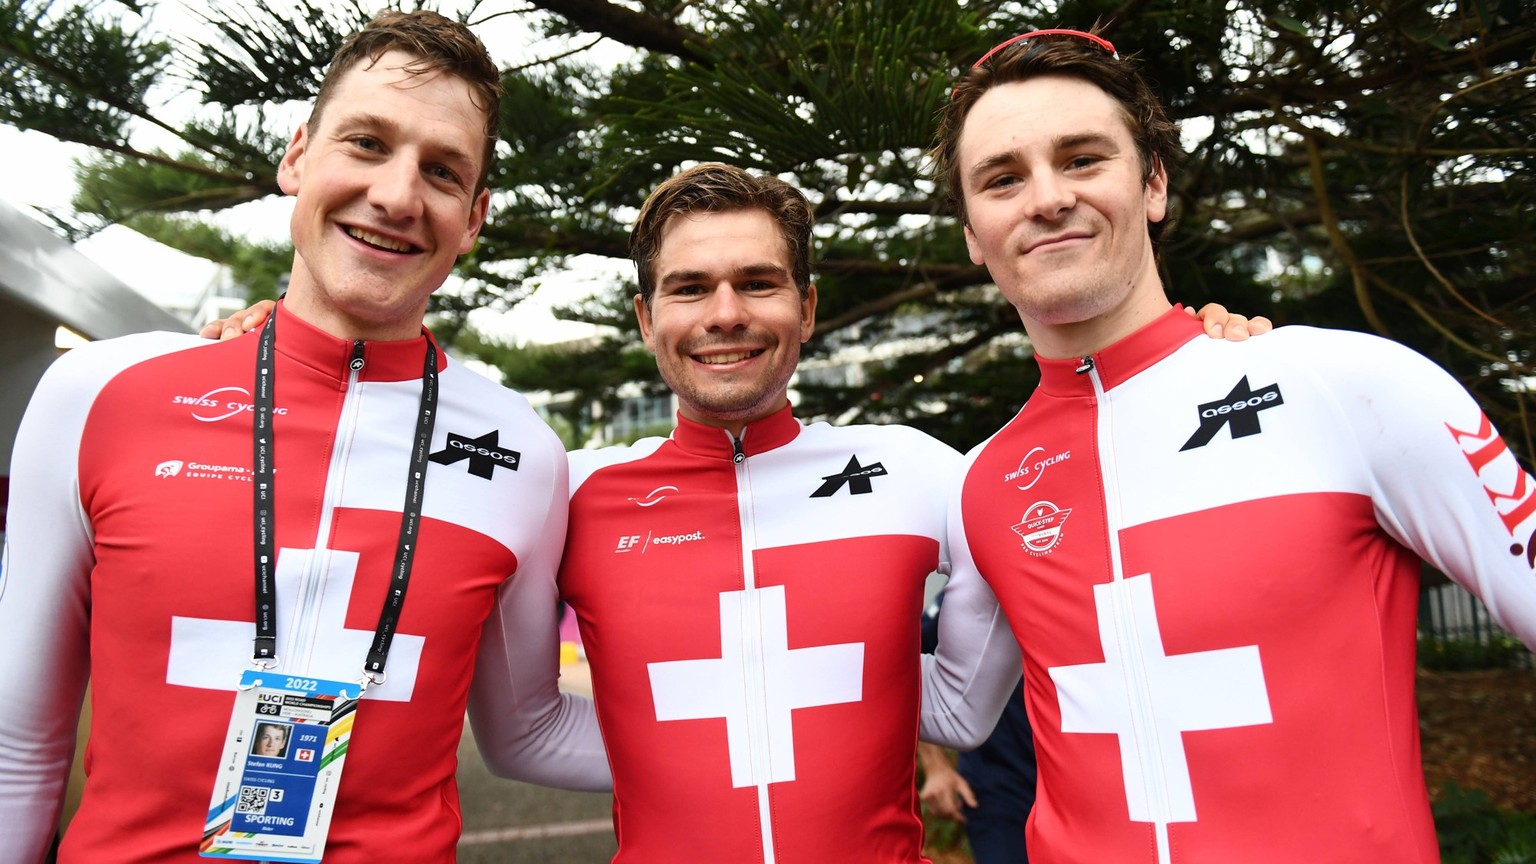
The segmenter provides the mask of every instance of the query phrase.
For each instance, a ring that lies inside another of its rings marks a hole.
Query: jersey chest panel
[[[181,860],[198,838],[236,679],[249,666],[253,616],[250,349],[218,346],[153,359],[122,372],[97,396],[80,445],[81,500],[94,529],[96,562],[91,578],[94,727],[89,761],[91,777],[76,825],[65,841],[66,860]],[[338,442],[343,383],[279,359],[276,418],[278,640],[284,667],[346,681],[357,677],[386,592],[399,526],[407,461],[401,429],[410,429],[421,385],[414,381],[369,384],[350,440]],[[518,565],[508,545],[450,519],[430,498],[464,486],[464,467],[433,465],[409,593],[390,658],[388,681],[364,703],[350,750],[345,786],[339,800],[326,860],[372,859],[378,847],[378,819],[415,840],[425,861],[450,854],[459,829],[452,775],[474,650],[497,588]],[[482,422],[457,406],[463,401],[448,383],[440,408],[437,436]],[[516,511],[515,496],[486,494],[491,484],[470,476],[485,510]],[[111,826],[161,824],[158,832],[123,836]],[[153,776],[157,796],[134,796],[129,787]],[[398,753],[409,751],[422,770],[399,772]],[[153,723],[142,707],[147,696],[166,711]],[[186,804],[166,813],[164,801]]]
[[[1048,861],[1158,860],[1151,821],[1164,820],[1175,861],[1226,860],[1262,835],[1269,860],[1416,860],[1434,845],[1425,811],[1412,793],[1419,758],[1412,700],[1417,561],[1378,527],[1364,474],[1340,439],[1328,398],[1280,365],[1235,370],[1181,364],[1178,355],[1098,398],[1038,395],[976,458],[965,485],[965,529],[977,562],[1002,603],[1023,646],[1042,785],[1031,831],[1061,843],[1041,850]],[[1211,398],[1237,392],[1244,372],[1243,408],[1217,413]],[[1275,824],[1307,827],[1279,836]],[[1324,801],[1306,790],[1335,789]]]
[[[794,446],[749,458],[741,474],[726,460],[689,459],[666,446],[643,460],[601,468],[576,490],[560,588],[578,615],[614,776],[621,862],[660,860],[686,834],[690,853],[714,860],[761,860],[758,781],[765,780],[778,862],[918,861],[920,837],[913,792],[913,758],[918,703],[917,628],[924,579],[937,565],[941,520],[929,517],[922,533],[860,533],[882,522],[878,512],[913,492],[894,483],[901,469],[876,479],[873,494],[810,495],[850,460],[846,449],[830,470],[798,465]],[[652,678],[653,667],[684,661],[719,662],[740,655],[743,671],[770,693],[766,702],[818,703],[793,708],[769,746],[744,763],[729,716],[658,720],[668,698]],[[858,646],[857,699],[824,695],[822,660]],[[884,523],[907,531],[915,519],[905,513]],[[794,524],[806,525],[804,542],[794,542]]]

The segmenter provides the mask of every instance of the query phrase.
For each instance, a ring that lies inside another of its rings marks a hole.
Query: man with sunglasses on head
[[[956,579],[979,572],[992,586],[1021,645],[1039,765],[1038,795],[1027,833],[1034,862],[1435,862],[1439,856],[1420,764],[1414,680],[1420,557],[1481,597],[1499,622],[1529,645],[1536,644],[1536,578],[1532,572],[1536,487],[1468,394],[1439,367],[1400,345],[1365,334],[1292,327],[1243,343],[1209,341],[1168,301],[1156,267],[1157,244],[1179,147],[1176,129],[1133,63],[1097,34],[1044,30],[1004,42],[962,75],[943,117],[934,154],[976,264],[985,265],[1022,320],[1041,366],[1042,382],[1016,418],[966,457],[966,477],[949,511]],[[1233,478],[1231,464],[1270,466]],[[1020,478],[1021,459],[1044,468]],[[1222,537],[1222,553],[1195,538]]]

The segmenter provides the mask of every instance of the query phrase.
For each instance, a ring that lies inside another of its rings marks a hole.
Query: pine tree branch
[[[708,44],[702,36],[678,25],[602,0],[531,0],[534,6],[555,14],[584,30],[597,33],[625,45],[674,56],[689,62],[710,65],[702,50]]]

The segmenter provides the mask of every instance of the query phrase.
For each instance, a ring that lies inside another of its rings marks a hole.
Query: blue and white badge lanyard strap
[[[256,631],[253,662],[258,669],[275,668],[279,661],[276,649],[276,615],[273,435],[276,309],[261,331],[256,364],[253,435],[254,449],[254,490]],[[397,548],[388,590],[360,681],[361,689],[385,682],[385,662],[397,628],[410,576],[421,518],[426,471],[438,400],[437,350],[431,339],[427,337],[419,410]],[[353,358],[354,368],[363,361],[358,357]]]

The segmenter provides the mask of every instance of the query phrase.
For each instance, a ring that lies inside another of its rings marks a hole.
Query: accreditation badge
[[[199,854],[205,857],[266,861],[321,862],[360,694],[360,683],[320,680],[252,669],[242,676],[214,786]]]

